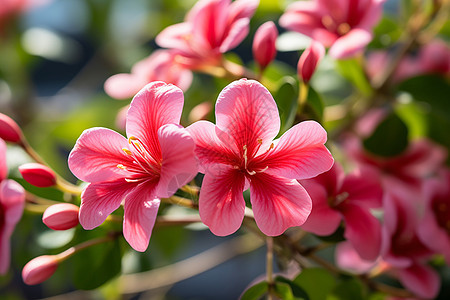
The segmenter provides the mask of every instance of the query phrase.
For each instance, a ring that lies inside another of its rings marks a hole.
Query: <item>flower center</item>
[[[252,162],[251,159],[249,161],[248,153],[248,149],[247,145],[244,145],[243,148],[242,159],[243,157],[243,166],[240,167],[236,165],[233,167],[236,169],[240,169],[244,171],[249,175],[256,175],[254,174],[265,172],[268,168],[268,166],[262,167],[257,163]],[[258,156],[258,161],[262,161],[262,159],[266,157],[271,149],[273,149],[274,145],[272,143],[269,149],[263,154],[259,157]],[[258,145],[254,152],[256,154],[259,150],[262,144],[262,139],[258,138],[260,139],[257,139]]]

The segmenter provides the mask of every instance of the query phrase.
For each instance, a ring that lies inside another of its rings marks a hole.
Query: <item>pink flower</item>
[[[175,49],[181,53],[180,63],[192,69],[198,69],[205,65],[216,65],[220,62],[222,54],[236,47],[245,38],[249,31],[249,25],[250,19],[259,4],[259,0],[239,0],[232,2],[229,0],[200,0],[194,6],[187,15],[185,22],[170,26],[163,30],[156,38],[156,42],[162,47],[171,49]]]
[[[123,73],[114,75],[107,80],[104,85],[104,89],[109,96],[119,99],[124,99],[132,97],[148,83],[155,81],[162,81],[176,85],[183,90],[187,90],[191,84],[193,76],[191,71],[184,68],[176,62],[177,53],[175,51],[165,50],[157,50],[148,57],[136,63],[131,70],[131,74]]]
[[[29,183],[35,186],[40,187],[50,187],[56,184],[56,176],[53,170],[47,166],[37,163],[27,163],[19,166],[19,171],[24,179]]]
[[[336,246],[335,255],[335,259],[336,263],[340,268],[356,274],[363,274],[368,272],[376,267],[380,267],[380,265],[384,265],[378,260],[374,261],[370,261],[362,259],[358,252],[355,249],[350,242],[346,241],[340,243]]]
[[[314,1],[297,1],[290,5],[280,19],[280,25],[290,30],[296,31],[306,35],[320,42],[326,47],[330,47],[330,56],[341,59],[350,57],[364,49],[368,43],[372,40],[372,35],[371,30],[381,17],[383,0],[356,0],[352,1],[344,0],[333,1],[327,0],[316,0]]]
[[[436,252],[444,255],[448,264],[450,264],[450,170],[446,169],[441,172],[441,177],[437,178],[429,179],[424,182],[424,189],[425,211],[424,215],[420,221],[420,225],[418,229],[418,236],[425,244]]]
[[[126,130],[128,139],[109,129],[103,128],[93,128],[83,132],[69,156],[69,168],[80,179],[90,183],[82,193],[79,217],[80,223],[85,229],[92,229],[98,226],[115,210],[124,202],[124,221],[123,225],[124,237],[136,251],[145,251],[148,245],[151,233],[156,217],[161,198],[169,197],[175,193],[179,187],[190,181],[197,173],[197,163],[194,153],[195,144],[186,130],[179,125],[184,99],[182,91],[175,86],[161,82],[153,82],[144,87],[133,99],[127,117]]]
[[[318,42],[313,40],[311,44],[302,54],[298,62],[297,68],[297,72],[299,77],[303,82],[308,83],[315,71],[318,64],[325,54],[325,50],[322,44]]]
[[[5,141],[15,143],[21,143],[22,141],[23,135],[22,131],[19,126],[13,119],[8,116],[4,114],[0,113],[0,138],[4,140]]]
[[[256,223],[263,233],[270,236],[280,235],[289,227],[298,226],[304,223],[311,210],[311,201],[306,191],[295,179],[304,179],[313,177],[329,169],[333,163],[333,158],[324,145],[327,138],[326,131],[315,121],[305,121],[291,128],[279,139],[273,141],[280,129],[280,121],[276,104],[268,90],[257,81],[241,79],[227,86],[220,94],[216,103],[216,125],[207,121],[198,121],[187,128],[196,142],[196,154],[200,161],[200,172],[205,174],[199,200],[199,210],[202,221],[217,235],[223,236],[231,234],[239,228],[244,216],[245,203],[242,192],[250,187],[250,197]]]
[[[25,199],[25,192],[22,186],[13,180],[6,179],[7,174],[6,157],[6,143],[0,138],[0,274],[4,274],[8,271],[10,263],[10,239],[16,225],[21,218],[24,209]]]
[[[346,175],[340,165],[335,163],[331,170],[316,177],[311,179],[301,181],[300,183],[304,186],[311,198],[313,203],[311,214],[302,227],[304,230],[312,232],[318,235],[330,235],[338,228],[343,218],[345,225],[345,231],[344,236],[352,245],[356,250],[362,259],[369,261],[375,260],[380,253],[381,247],[381,224],[370,212],[370,208],[379,208],[382,204],[382,190],[380,180],[376,172],[370,169],[360,169]]]
[[[254,37],[253,44],[252,48],[253,56],[260,66],[261,70],[263,70],[272,62],[275,57],[277,51],[275,46],[276,40],[278,36],[278,32],[275,25],[272,21],[268,21],[260,26],[257,30]]]

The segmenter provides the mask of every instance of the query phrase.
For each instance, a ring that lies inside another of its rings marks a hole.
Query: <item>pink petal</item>
[[[242,152],[245,144],[247,147],[249,157],[254,156],[259,149],[264,152],[269,146],[274,137],[278,134],[280,127],[280,121],[277,106],[269,91],[257,81],[251,80],[241,79],[230,84],[222,90],[216,103],[216,124],[217,128],[216,132],[220,132],[219,139],[235,151]]]
[[[167,27],[156,36],[156,42],[160,47],[172,49],[176,49],[186,54],[191,52],[191,49],[188,42],[187,42],[192,33],[192,24],[185,22],[183,23],[175,24]]]
[[[7,176],[8,170],[6,162],[6,153],[7,149],[6,144],[0,137],[0,182],[6,178]]]
[[[137,137],[147,149],[151,156],[158,159],[160,155],[160,149],[158,137],[158,129],[163,125],[172,123],[179,124],[183,107],[184,99],[183,93],[181,89],[173,85],[158,81],[150,83],[143,88],[133,99],[130,105],[127,117],[126,131],[128,137]]]
[[[256,223],[260,229],[265,235],[272,236],[277,236],[281,234],[290,227],[297,226],[301,226],[306,220],[311,211],[312,207],[311,199],[304,188],[296,181],[265,173],[258,173],[252,176],[250,187],[251,195],[251,201]]]
[[[234,169],[223,166],[221,171],[214,174],[208,173],[204,177],[199,200],[199,211],[202,222],[209,227],[214,234],[220,236],[230,235],[239,229],[244,217],[245,203],[242,192],[244,191],[245,180],[244,176]]]
[[[159,199],[151,197],[151,193],[145,190],[149,188],[142,184],[127,196],[124,207],[124,212],[123,233],[125,238],[132,248],[138,251],[143,252],[147,249],[152,231],[156,220],[158,210],[160,203]]]
[[[387,0],[372,0],[365,8],[364,6],[364,11],[362,19],[359,22],[358,27],[365,29],[370,30],[377,24],[380,19],[383,12],[383,6],[382,8],[383,3]]]
[[[122,74],[117,74],[112,76],[105,81],[104,88],[105,92],[110,96],[117,99],[125,99],[133,97],[140,89],[144,87],[147,82],[143,77],[132,74],[120,73]]]
[[[310,45],[302,54],[298,62],[297,68],[297,72],[299,76],[305,83],[309,82],[316,69],[317,66],[322,59],[325,54],[325,49],[323,45],[319,42],[313,40]]]
[[[163,126],[158,130],[159,140],[161,147],[162,157],[161,176],[155,192],[157,197],[162,198],[166,198],[172,196],[178,189],[180,187],[186,184],[194,178],[198,171],[198,164],[194,153],[195,145],[194,141],[185,128],[172,124],[168,124]]]
[[[245,38],[248,35],[249,31],[249,26],[250,22],[249,19],[240,19],[232,24],[232,27],[230,28],[226,37],[221,44],[219,50],[222,54],[234,48],[240,44]]]
[[[128,172],[119,168],[118,169],[117,165],[129,160],[129,158],[122,149],[129,146],[127,141],[123,136],[112,130],[104,128],[92,128],[84,131],[78,139],[74,147],[69,155],[68,162],[69,167],[73,174],[81,180],[88,182],[100,182],[124,177]]]
[[[81,196],[81,204],[79,214],[79,219],[80,223],[84,229],[89,230],[97,227],[102,224],[109,215],[118,208],[127,195],[135,188],[136,184],[126,182],[123,178],[115,181],[89,184],[83,192]]]
[[[337,59],[343,59],[348,58],[363,50],[372,39],[372,35],[369,31],[362,29],[357,28],[353,29],[345,35],[337,39],[331,47],[329,51],[329,55]]]
[[[327,134],[320,124],[314,121],[305,121],[296,125],[283,134],[283,136],[277,141],[274,149],[269,151],[267,158],[260,158],[262,164],[267,165],[269,172],[278,174],[278,175],[293,179],[305,179],[313,177],[328,170],[332,167],[334,160],[327,148],[324,145],[327,138]]]
[[[440,279],[436,271],[431,268],[427,266],[418,264],[417,263],[408,268],[398,270],[398,275],[401,282],[406,288],[410,290],[418,296],[422,298],[431,299],[436,297],[439,291],[440,287]]]
[[[253,40],[252,49],[253,57],[259,65],[261,69],[263,69],[272,62],[275,57],[277,51],[275,46],[278,35],[278,31],[274,22],[270,21],[264,23],[259,27],[255,33]]]
[[[21,185],[12,180],[7,179],[0,182],[0,217],[3,221],[0,225],[0,274],[2,275],[7,273],[10,263],[10,239],[16,225],[19,221],[23,213],[25,202],[25,191]]]
[[[235,0],[237,1],[233,1],[229,7],[228,21],[228,25],[233,23],[237,20],[243,18],[251,18],[254,14],[258,6],[260,1],[258,0]]]
[[[344,180],[340,191],[348,193],[348,199],[351,203],[363,206],[369,208],[378,208],[382,206],[383,190],[381,184],[381,180],[379,174],[376,170],[372,168],[360,167],[360,168],[347,175]]]
[[[336,246],[335,257],[336,264],[341,268],[352,272],[358,274],[363,274],[371,270],[376,264],[376,262],[372,262],[368,261],[362,259],[359,254],[355,250],[351,243],[347,242],[341,242]]]
[[[445,229],[440,227],[437,221],[436,217],[432,212],[430,208],[426,208],[425,216],[420,220],[420,225],[417,229],[417,233],[422,242],[428,246],[431,249],[437,253],[442,253],[449,264],[450,260],[450,237]]]
[[[328,203],[328,194],[324,186],[322,186],[311,179],[309,180],[303,180],[300,182],[306,190],[312,201],[312,209],[308,218],[302,226],[303,230],[322,236],[326,236],[335,232],[341,222],[342,218],[341,214],[337,211],[331,208]]]
[[[343,215],[346,226],[344,235],[349,241],[355,249],[364,260],[373,261],[379,256],[381,249],[381,224],[369,211],[357,205],[346,204],[338,206]]]
[[[187,127],[188,132],[190,133],[196,144],[195,153],[200,163],[200,167],[199,172],[206,173],[209,168],[214,168],[215,164],[231,164],[231,159],[234,155],[217,136],[215,130],[216,126],[212,123],[208,121],[199,121]]]

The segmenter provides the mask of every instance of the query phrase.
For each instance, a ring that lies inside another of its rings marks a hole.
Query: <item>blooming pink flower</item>
[[[268,21],[260,26],[255,33],[252,48],[253,56],[258,63],[261,69],[263,70],[272,62],[275,57],[276,53],[276,49],[275,45],[278,34],[277,29],[275,25],[272,21]]]
[[[136,251],[146,251],[157,213],[161,198],[169,197],[175,193],[179,187],[190,181],[197,173],[197,163],[194,153],[195,143],[186,130],[179,125],[184,99],[182,91],[173,85],[160,82],[154,82],[145,86],[133,99],[128,112],[126,125],[127,139],[114,131],[104,128],[93,128],[83,132],[69,156],[68,164],[71,170],[79,179],[90,183],[82,193],[79,217],[81,225],[86,229],[92,229],[100,225],[106,217],[124,202],[124,221],[123,225],[124,237]]]
[[[375,260],[379,255],[381,248],[381,223],[371,214],[370,209],[381,207],[382,195],[383,194],[379,177],[376,172],[370,169],[360,169],[346,175],[340,165],[336,163],[329,171],[311,179],[301,181],[300,183],[304,186],[311,198],[313,203],[313,207],[310,215],[302,227],[304,230],[312,232],[318,235],[330,235],[337,229],[343,218],[345,225],[345,231],[344,235],[357,251],[361,258],[370,261]]]
[[[170,26],[163,30],[156,38],[156,42],[162,47],[179,50],[181,56],[179,62],[190,68],[195,69],[200,68],[205,65],[217,65],[220,61],[222,54],[234,48],[245,38],[249,31],[249,25],[250,19],[259,4],[259,0],[239,0],[232,2],[229,0],[200,0],[194,6],[187,15],[185,22]]]
[[[280,19],[280,25],[291,30],[299,32],[308,36],[320,42],[326,47],[330,47],[330,55],[336,58],[347,58],[361,51],[372,39],[372,34],[371,30],[381,17],[383,0],[355,0],[351,1],[345,0],[334,1],[326,0],[317,0],[313,1],[297,1],[288,6],[287,10]]]
[[[250,197],[256,223],[263,233],[270,236],[280,235],[289,227],[302,225],[311,211],[311,200],[304,188],[295,179],[304,179],[313,177],[329,169],[333,163],[333,158],[324,145],[327,137],[325,130],[315,121],[305,121],[291,128],[278,140],[272,141],[280,130],[280,121],[276,104],[268,90],[257,81],[241,79],[227,86],[220,94],[216,103],[216,125],[207,121],[198,121],[187,128],[196,142],[196,154],[200,161],[200,172],[205,174],[199,200],[199,210],[201,219],[211,230],[214,234],[222,236],[235,232],[241,225],[244,215],[245,204],[242,192],[250,187]]]
[[[148,83],[155,81],[162,81],[176,85],[183,90],[187,90],[191,84],[193,76],[191,71],[186,69],[176,62],[177,55],[175,51],[167,50],[157,50],[148,57],[136,63],[133,67],[130,74],[124,73],[114,75],[107,80],[104,85],[104,88],[107,94],[114,98],[120,99],[124,99],[132,97]]]
[[[450,170],[446,169],[441,172],[441,177],[437,178],[429,179],[424,182],[424,189],[425,211],[423,216],[420,221],[420,225],[418,229],[418,236],[425,244],[436,252],[444,255],[448,264],[450,264]]]
[[[5,274],[8,270],[10,263],[10,239],[14,229],[21,217],[24,209],[25,199],[25,192],[22,186],[13,180],[6,179],[7,174],[6,157],[6,143],[0,138],[0,274]]]
[[[318,42],[313,40],[310,45],[302,54],[298,62],[297,68],[297,72],[299,77],[303,82],[308,83],[315,71],[318,64],[325,54],[325,50],[322,44]]]

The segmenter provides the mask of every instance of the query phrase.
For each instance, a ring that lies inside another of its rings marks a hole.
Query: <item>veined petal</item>
[[[439,291],[440,285],[440,279],[438,274],[431,268],[427,266],[416,263],[411,266],[407,268],[398,270],[398,274],[400,282],[409,290],[410,290],[418,296],[422,298],[431,299],[436,297]]]
[[[327,138],[327,134],[320,124],[314,121],[305,121],[296,125],[283,134],[281,138],[276,141],[276,145],[274,149],[270,151],[267,157],[256,157],[255,160],[260,160],[262,165],[268,166],[268,172],[292,179],[307,179],[329,170],[332,166],[334,161],[329,151],[324,145]]]
[[[262,85],[258,81],[242,79],[230,84],[222,90],[216,103],[216,124],[220,132],[227,133],[217,136],[226,144],[230,143],[230,146],[236,151],[243,152],[243,147],[246,146],[249,157],[255,156],[257,149],[268,149],[274,137],[278,134],[280,127],[280,120],[276,104],[270,92]]]
[[[212,123],[208,121],[198,121],[186,128],[194,140],[196,145],[195,149],[195,153],[200,163],[199,172],[206,174],[208,169],[212,167],[216,164],[231,164],[232,158],[236,155],[217,137],[215,129],[217,127]]]
[[[202,222],[207,225],[214,234],[220,236],[225,236],[233,233],[238,230],[243,221],[245,209],[245,202],[242,194],[244,189],[245,177],[237,171],[229,167],[224,166],[220,169],[223,171],[213,174],[207,173],[204,178],[200,194],[199,203],[199,211]]]
[[[329,51],[330,56],[339,59],[344,59],[349,57],[361,51],[369,44],[372,39],[372,35],[369,31],[362,29],[356,28],[353,29],[345,35],[337,39],[331,47]]]
[[[129,138],[133,136],[137,138],[142,142],[144,146],[154,159],[159,159],[161,151],[158,138],[158,129],[163,125],[172,123],[179,124],[184,102],[184,97],[181,89],[171,84],[167,84],[160,81],[147,84],[133,99],[128,111],[126,127],[126,131]]]
[[[117,165],[130,160],[122,149],[128,147],[128,142],[122,135],[112,130],[104,128],[92,128],[84,131],[78,139],[74,147],[69,155],[68,162],[69,167],[73,174],[81,180],[88,182],[97,182],[106,181],[123,177],[128,173],[125,170],[118,168]]]
[[[346,204],[339,206],[339,208],[344,217],[346,226],[344,235],[363,259],[369,261],[373,261],[379,256],[381,249],[381,224],[368,210],[356,205]]]
[[[8,169],[6,163],[6,149],[7,151],[6,143],[0,137],[0,182],[6,178],[7,177]]]
[[[161,201],[151,195],[153,194],[146,190],[148,188],[145,183],[139,186],[126,197],[124,208],[124,212],[123,233],[125,238],[132,248],[138,251],[143,252],[147,249],[152,231],[156,220],[158,209]]]
[[[162,198],[166,198],[171,196],[177,191],[179,187],[183,186],[194,178],[198,171],[198,164],[194,154],[195,145],[194,141],[186,129],[178,125],[172,124],[168,124],[161,127],[158,131],[159,141],[161,146],[162,158],[161,175],[155,192],[157,197]]]
[[[378,208],[382,206],[382,202],[383,190],[381,184],[381,180],[377,171],[373,168],[360,167],[360,168],[351,173],[346,176],[344,180],[340,191],[348,193],[348,199],[352,204],[356,204],[368,208]]]
[[[225,38],[221,44],[219,49],[221,53],[224,53],[234,48],[240,44],[245,38],[248,35],[249,31],[249,26],[250,20],[248,19],[240,19],[238,20],[232,24],[231,28],[229,29]]]
[[[269,174],[265,172],[253,175],[250,183],[251,201],[256,223],[262,232],[269,236],[277,236],[283,233],[287,228],[295,226],[301,226],[306,220],[311,211],[312,207],[311,199],[306,191],[296,180],[292,180],[274,175]]]
[[[302,180],[300,183],[306,190],[312,201],[312,209],[308,218],[302,226],[303,230],[319,235],[324,236],[329,235],[336,231],[342,219],[342,215],[337,211],[330,207],[327,200],[328,194],[325,187],[313,181],[313,180]]]
[[[136,187],[136,183],[127,183],[124,178],[119,180],[107,182],[89,184],[83,192],[81,196],[81,204],[79,214],[79,219],[80,223],[84,229],[89,230],[96,228],[103,223],[108,216],[120,206],[121,202],[125,199],[127,194],[131,192]]]

